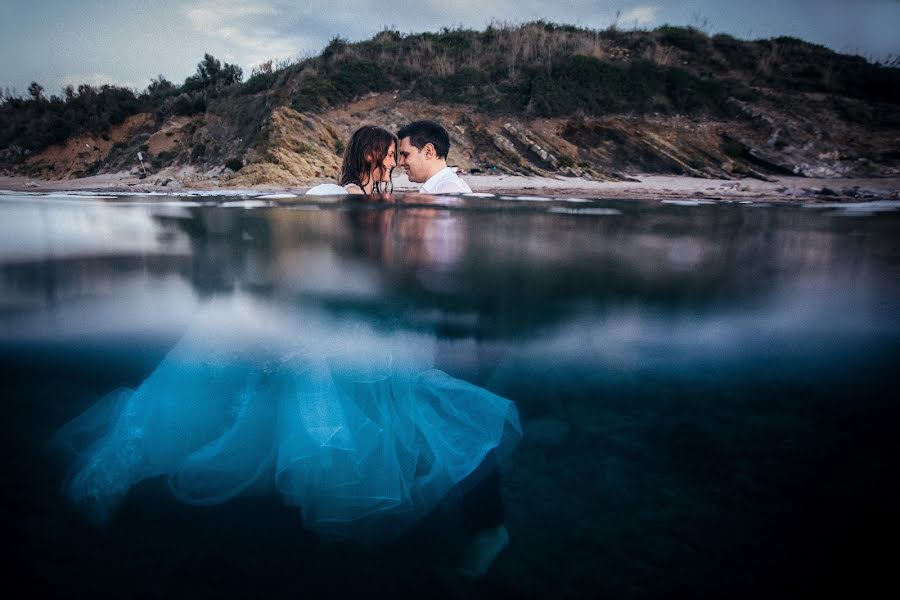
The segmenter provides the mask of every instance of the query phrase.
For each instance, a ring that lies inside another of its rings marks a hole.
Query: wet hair
[[[426,144],[431,143],[434,147],[438,157],[446,159],[448,155],[450,147],[450,141],[448,133],[444,127],[434,121],[424,120],[413,122],[401,128],[397,134],[398,139],[409,138],[410,144],[421,150]]]
[[[369,125],[364,125],[355,131],[352,135],[344,153],[339,182],[341,186],[355,184],[364,190],[374,169],[381,167],[392,145],[398,145],[398,139],[390,132],[380,127]],[[392,182],[388,182],[383,190],[381,181],[375,181],[372,190],[372,194],[390,193],[392,189]]]

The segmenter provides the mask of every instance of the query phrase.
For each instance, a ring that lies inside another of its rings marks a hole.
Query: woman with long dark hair
[[[398,141],[395,135],[385,129],[371,125],[364,125],[354,132],[345,150],[338,184],[322,184],[314,187],[307,191],[307,195],[334,195],[355,194],[378,195],[392,192],[391,174],[396,165],[396,157]]]

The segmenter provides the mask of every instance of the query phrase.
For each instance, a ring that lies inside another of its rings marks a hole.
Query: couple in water
[[[307,191],[307,195],[332,195],[355,194],[378,195],[392,192],[391,174],[394,168],[398,166],[404,169],[411,182],[421,184],[420,193],[443,194],[472,193],[470,187],[458,176],[456,168],[446,165],[451,142],[447,131],[440,125],[432,121],[415,121],[401,128],[396,135],[382,128],[370,125],[364,126],[355,131],[345,149],[338,185],[334,184],[324,184],[316,186]]]
[[[466,531],[459,570],[466,576],[482,576],[507,542],[497,465],[522,438],[517,409],[510,400],[434,368],[435,336],[401,327],[386,327],[382,320],[351,314],[335,314],[320,307],[237,292],[207,301],[180,341],[134,389],[122,388],[106,396],[58,430],[52,443],[65,453],[71,464],[63,491],[96,522],[108,522],[134,486],[150,478],[165,477],[171,494],[188,505],[215,505],[246,494],[275,494],[298,509],[305,527],[327,537],[377,543],[398,536],[438,509],[460,517]],[[399,148],[399,162],[426,192],[460,192],[469,189],[445,163],[450,141],[442,127],[425,121],[402,128],[397,137],[381,128],[365,127],[356,132],[346,150],[339,194],[389,192],[390,174]]]

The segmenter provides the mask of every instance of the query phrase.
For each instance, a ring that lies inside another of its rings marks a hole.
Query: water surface
[[[297,198],[114,196],[0,193],[0,364],[3,370],[3,442],[7,469],[3,500],[15,551],[12,572],[38,595],[213,597],[271,596],[500,597],[795,596],[837,590],[856,595],[895,584],[884,548],[898,538],[897,410],[892,376],[900,347],[900,213],[896,202],[815,206],[517,198],[411,198],[395,206]],[[428,341],[437,368],[516,402],[525,437],[501,469],[503,503],[511,542],[485,578],[472,582],[458,576],[453,566],[464,541],[445,515],[436,515],[394,541],[374,547],[321,541],[276,496],[247,497],[209,508],[180,505],[160,481],[147,481],[131,491],[112,522],[97,528],[59,492],[66,468],[45,447],[53,432],[112,390],[140,385],[213,303],[239,299],[249,320],[271,315],[323,323],[360,323],[387,336],[404,331]]]

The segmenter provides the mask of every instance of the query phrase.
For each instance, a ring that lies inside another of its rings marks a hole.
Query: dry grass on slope
[[[280,107],[273,112],[260,137],[260,142],[250,154],[248,164],[228,180],[229,185],[240,186],[266,184],[291,185],[316,179],[337,177],[341,161],[335,150],[342,141],[343,135],[331,125],[316,115],[302,114],[288,107]]]

